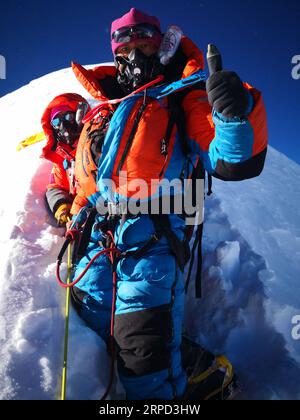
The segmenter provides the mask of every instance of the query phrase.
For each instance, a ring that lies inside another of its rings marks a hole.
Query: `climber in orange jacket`
[[[123,16],[113,21],[111,29],[111,44],[115,65],[87,69],[74,62],[73,69],[79,81],[101,104],[86,118],[76,158],[76,176],[95,215],[94,223],[84,255],[77,264],[73,279],[79,279],[73,290],[80,316],[107,342],[110,338],[117,347],[118,373],[128,399],[174,399],[186,397],[190,391],[181,356],[182,326],[184,315],[184,268],[187,258],[185,235],[186,224],[185,215],[171,208],[177,198],[182,202],[186,192],[162,187],[175,181],[189,180],[198,166],[213,176],[225,181],[240,181],[258,176],[263,170],[268,144],[266,114],[261,93],[240,79],[235,72],[223,70],[217,66],[208,78],[204,72],[204,61],[202,53],[192,41],[182,34],[169,62],[160,54],[167,39],[163,33],[158,19],[133,8]],[[113,262],[101,252],[110,248],[112,238],[120,252]],[[160,212],[150,211],[158,197],[163,202],[166,197],[171,207]],[[94,146],[94,161],[88,152]],[[96,255],[100,256],[91,265],[91,261]]]
[[[79,208],[85,205],[86,201],[77,190],[76,180],[74,173],[75,158],[78,141],[83,126],[81,121],[85,113],[89,110],[89,106],[86,100],[80,95],[73,93],[65,93],[54,98],[49,104],[43,114],[41,120],[47,143],[42,152],[42,157],[52,162],[53,166],[49,185],[47,186],[46,199],[48,205],[59,225],[64,225],[73,212],[77,213]],[[71,212],[72,203],[73,207]]]

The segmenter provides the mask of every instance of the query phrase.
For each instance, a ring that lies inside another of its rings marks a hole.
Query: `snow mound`
[[[280,153],[270,147],[264,172],[259,178],[237,183],[225,183],[214,179],[214,195],[206,200],[206,210],[204,236],[203,300],[195,301],[193,287],[190,287],[187,299],[185,327],[188,334],[212,351],[225,353],[233,363],[238,374],[244,399],[300,399],[300,341],[292,338],[292,320],[295,315],[300,314],[300,295],[297,285],[299,280],[300,266],[299,252],[300,248],[300,211],[298,206],[300,195],[300,167]]]

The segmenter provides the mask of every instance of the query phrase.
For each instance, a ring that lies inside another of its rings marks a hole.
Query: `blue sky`
[[[45,74],[69,66],[71,60],[84,64],[98,63],[112,60],[109,35],[111,21],[126,12],[133,6],[156,16],[160,19],[164,31],[169,24],[177,24],[205,52],[208,43],[215,43],[222,52],[224,68],[237,71],[243,79],[263,91],[268,113],[270,143],[276,148],[300,163],[300,80],[294,80],[291,75],[293,66],[292,58],[300,53],[300,0],[199,0],[185,0],[117,1],[69,0],[45,2],[34,0],[15,0],[1,4],[0,39],[0,54],[6,58],[6,80],[0,80],[0,97]]]

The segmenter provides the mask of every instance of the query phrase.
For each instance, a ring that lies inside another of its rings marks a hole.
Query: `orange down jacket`
[[[258,176],[263,168],[267,150],[267,130],[266,115],[261,93],[245,82],[244,86],[248,91],[251,105],[246,119],[238,119],[228,120],[211,108],[208,102],[205,87],[204,61],[202,52],[186,37],[182,37],[178,62],[172,62],[166,84],[147,90],[146,97],[147,104],[143,113],[139,116],[139,111],[145,99],[144,93],[136,94],[125,100],[115,109],[104,142],[98,168],[93,167],[93,163],[88,156],[89,143],[84,132],[90,128],[86,127],[80,139],[76,161],[76,176],[82,189],[82,193],[92,204],[96,203],[99,196],[108,201],[114,201],[135,196],[136,192],[131,186],[137,179],[142,180],[148,187],[147,197],[138,197],[144,199],[156,193],[151,187],[155,179],[158,183],[163,179],[171,180],[180,178],[185,159],[182,153],[177,126],[173,128],[168,144],[167,153],[162,154],[162,142],[165,137],[170,115],[168,97],[177,92],[185,92],[181,107],[184,113],[186,132],[189,144],[189,161],[195,163],[200,159],[205,169],[212,175],[226,181],[236,181]],[[116,79],[116,70],[114,66],[101,66],[88,70],[73,62],[73,70],[78,80],[94,98],[103,101],[123,96]],[[107,190],[106,179],[114,181],[113,190]],[[179,77],[170,77],[175,70],[180,72]],[[126,180],[120,178],[120,173],[125,173]],[[109,112],[112,106],[101,112]]]

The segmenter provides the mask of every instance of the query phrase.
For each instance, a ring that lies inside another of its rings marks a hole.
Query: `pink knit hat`
[[[54,117],[55,119],[55,116],[62,112],[73,111],[66,105],[62,105],[55,107],[51,110],[50,116],[50,120],[51,122]]]
[[[159,20],[155,16],[150,16],[132,7],[131,10],[120,18],[112,22],[111,29],[111,36],[117,30],[124,27],[129,26],[133,26],[145,23],[150,24],[157,27],[158,30],[161,31],[160,24]],[[159,47],[161,43],[162,39],[162,35],[159,33],[152,38],[146,40],[154,43],[153,44]],[[118,43],[111,39],[112,50],[115,55],[115,52],[118,47],[126,45],[128,43]]]

